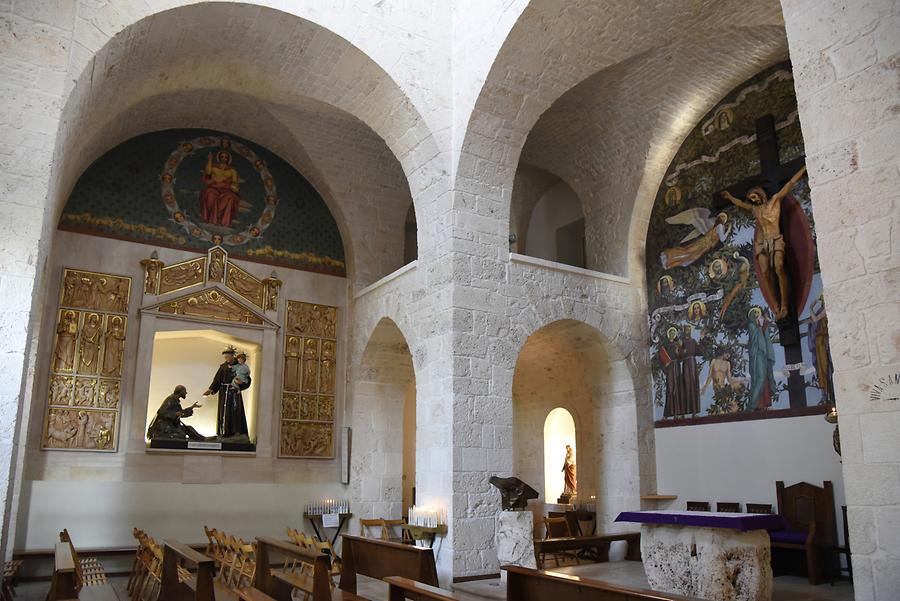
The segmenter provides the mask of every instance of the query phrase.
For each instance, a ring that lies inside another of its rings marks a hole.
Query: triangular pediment
[[[261,311],[240,299],[224,287],[214,284],[204,288],[149,305],[141,309],[142,314],[150,313],[194,321],[217,322],[269,329],[278,329],[279,325],[264,315]]]

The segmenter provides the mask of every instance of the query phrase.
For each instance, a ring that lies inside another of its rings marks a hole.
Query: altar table
[[[727,513],[683,511],[636,511],[620,513],[615,521],[641,523],[641,550],[645,572],[651,589],[717,601],[771,601],[772,591],[771,551],[767,530],[781,528],[783,523],[781,516],[766,514]]]

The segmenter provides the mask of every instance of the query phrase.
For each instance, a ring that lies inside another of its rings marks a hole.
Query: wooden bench
[[[432,549],[380,540],[342,534],[342,567],[340,581],[340,590],[356,594],[357,590],[357,573],[377,579],[383,579],[389,576],[397,576],[406,578],[435,587],[438,586],[437,572]]]
[[[257,561],[254,588],[277,601],[292,601],[292,591],[296,589],[312,595],[312,601],[329,601],[331,597],[331,584],[329,575],[330,561],[328,555],[290,543],[270,538],[257,538]],[[275,563],[273,560],[276,555],[288,560]],[[281,566],[286,569],[276,569],[276,565]],[[247,601],[256,601],[242,596]]]
[[[166,540],[164,546],[160,590],[157,601],[214,601],[215,595],[213,580],[215,572],[215,565],[214,560],[176,541]],[[192,576],[186,579],[182,579],[180,567],[193,572]]]
[[[590,558],[596,562],[605,562],[609,560],[608,554],[610,543],[614,541],[627,541],[628,549],[625,556],[625,560],[636,561],[641,561],[640,544],[640,532],[635,532],[599,535],[580,537],[570,537],[552,538],[534,541],[535,558],[538,566],[543,567],[543,558],[547,555],[556,555],[568,551],[577,551],[582,558]]]
[[[507,571],[507,599],[511,601],[558,601],[570,599],[589,599],[593,601],[702,601],[695,598],[641,589],[633,589],[602,581],[592,580],[566,574],[531,569],[508,565],[500,568]]]
[[[67,531],[60,532],[60,542],[55,546],[54,557],[54,570],[51,582],[51,587],[47,597],[47,601],[55,601],[77,599],[84,601],[118,601],[118,597],[112,587],[107,583],[105,574],[101,565],[93,558],[80,559]]]
[[[394,576],[390,576],[383,579],[389,584],[389,592],[388,601],[404,601],[409,598],[418,601],[462,601],[462,598],[449,591],[401,577]]]

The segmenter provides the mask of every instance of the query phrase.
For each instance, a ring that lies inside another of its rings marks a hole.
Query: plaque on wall
[[[114,452],[117,446],[122,370],[123,370],[131,281],[131,277],[65,268],[63,274],[48,376],[47,406],[41,447],[46,450],[84,450]]]
[[[288,300],[284,342],[279,451],[279,457],[308,458],[334,458],[335,381],[335,365],[337,352],[336,329],[337,307]]]

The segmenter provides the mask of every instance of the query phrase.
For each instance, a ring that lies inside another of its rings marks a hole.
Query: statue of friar
[[[194,428],[183,423],[180,418],[193,416],[193,409],[203,407],[197,402],[186,408],[182,408],[180,401],[186,397],[187,391],[183,385],[177,385],[173,393],[164,400],[148,428],[147,435],[148,439],[153,440],[157,439],[206,441],[207,439]]]

